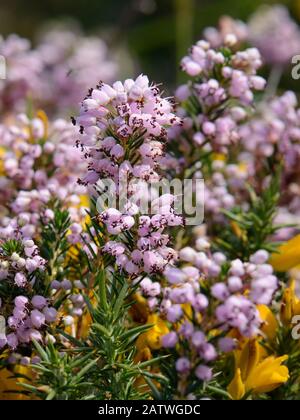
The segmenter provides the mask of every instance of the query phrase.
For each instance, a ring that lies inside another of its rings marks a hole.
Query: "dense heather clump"
[[[296,95],[289,91],[276,94],[276,86],[268,84],[260,74],[262,63],[283,67],[296,49],[299,30],[282,7],[267,10],[263,23],[256,17],[248,24],[226,17],[221,18],[218,28],[206,28],[203,39],[194,44],[180,62],[187,81],[176,89],[175,98],[165,97],[161,86],[150,82],[147,76],[113,82],[118,72],[113,54],[100,39],[58,29],[46,33],[34,49],[26,40],[13,35],[0,41],[0,53],[7,58],[8,78],[0,82],[0,400],[12,375],[31,383],[25,387],[28,396],[43,399],[273,399],[298,399],[299,393],[298,346],[292,336],[294,317],[300,315],[299,284],[300,241],[299,234],[300,195],[298,162],[300,154],[300,116]],[[204,219],[191,223],[190,209],[204,204]],[[202,195],[198,196],[198,180],[204,180]],[[63,118],[72,108],[74,116],[69,122]],[[178,181],[181,188],[166,188],[174,181]],[[182,189],[185,180],[192,181]]]
[[[9,111],[23,111],[29,98],[38,107],[45,109],[49,114],[62,117],[68,116],[71,111],[77,108],[79,102],[91,83],[96,84],[100,78],[108,82],[113,81],[118,74],[117,57],[108,53],[108,48],[104,41],[97,37],[86,37],[76,30],[57,26],[59,27],[45,31],[34,47],[27,39],[14,34],[0,40],[0,54],[6,59],[6,78],[0,81],[0,109],[4,115]]]
[[[275,5],[273,6],[263,6],[254,13],[249,22],[249,39],[260,51],[264,58],[264,61],[269,64],[279,66],[287,66],[291,61],[291,59],[294,55],[299,53],[300,41],[300,31],[298,26],[291,18],[287,9],[281,5]]]

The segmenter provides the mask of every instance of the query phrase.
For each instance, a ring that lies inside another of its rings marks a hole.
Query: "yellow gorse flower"
[[[270,259],[270,263],[276,271],[283,272],[287,271],[299,265],[300,263],[300,234],[290,240],[282,244],[278,249],[278,253],[273,253]]]
[[[295,280],[292,280],[290,286],[284,290],[283,294],[281,307],[280,310],[280,318],[283,324],[290,325],[291,325],[291,321],[294,316],[296,315],[300,315],[300,300],[297,296],[295,290]]]
[[[129,311],[130,314],[133,320],[134,321],[138,323],[145,324],[147,321],[149,314],[149,308],[147,302],[147,300],[139,293],[135,293],[133,296],[134,302]]]
[[[137,340],[136,344],[137,352],[134,358],[134,362],[137,363],[144,362],[152,359],[152,350],[157,350],[161,348],[161,337],[169,332],[166,322],[162,319],[156,314],[149,314],[147,320],[146,324],[153,324],[153,327],[141,334]],[[144,379],[142,375],[136,378],[135,385],[137,388],[143,386],[144,391],[150,390]],[[158,366],[149,366],[148,370],[153,373],[159,373],[159,370]],[[160,386],[158,382],[154,381],[154,382],[158,387]]]
[[[31,369],[26,366],[18,365],[14,367],[13,372],[5,368],[0,370],[0,400],[27,400],[30,398],[25,395],[19,392],[26,389],[17,383],[28,382],[25,378],[18,378],[14,377],[14,374],[21,374],[31,379],[32,375]]]
[[[147,324],[153,324],[153,326],[148,330],[140,335],[136,343],[137,350],[142,352],[145,348],[149,348],[151,350],[157,350],[161,348],[161,337],[169,332],[166,322],[162,319],[156,314],[150,314],[147,319]]]
[[[296,294],[295,287],[296,289],[296,283],[294,279],[290,283],[289,287],[286,287],[283,292],[280,308],[280,316],[278,321],[275,316],[269,307],[265,305],[258,305],[257,307],[260,313],[260,317],[263,322],[261,329],[269,341],[273,341],[276,336],[279,325],[279,320],[286,326],[291,326],[292,318],[296,315],[300,315],[300,300]]]
[[[286,355],[279,357],[271,356],[267,356],[264,348],[260,345],[256,339],[248,339],[242,348],[234,351],[236,367],[234,377],[228,387],[228,391],[232,398],[236,400],[242,399],[246,393],[250,392],[254,394],[270,392],[284,383],[289,379],[289,375],[288,368],[282,364],[289,357]]]
[[[266,305],[261,304],[256,306],[259,312],[260,317],[262,321],[262,324],[260,328],[262,332],[266,337],[271,342],[275,339],[279,325],[279,324],[275,316],[270,308]]]

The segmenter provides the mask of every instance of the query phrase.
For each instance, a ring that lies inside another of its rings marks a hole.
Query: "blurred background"
[[[151,79],[165,83],[170,90],[181,80],[182,76],[178,70],[178,64],[181,57],[185,54],[188,47],[199,38],[204,27],[217,25],[218,19],[223,14],[247,21],[250,15],[262,4],[282,3],[287,7],[295,20],[299,22],[300,18],[300,0],[295,0],[279,2],[252,0],[97,0],[0,0],[0,21],[1,33],[5,36],[11,33],[16,33],[21,36],[29,38],[34,43],[42,27],[50,21],[66,21],[75,26],[79,25],[86,34],[99,34],[107,43],[110,49],[118,48],[134,59],[129,62],[124,59],[123,77],[127,77],[132,72],[136,74],[142,71],[149,75]],[[289,76],[288,80],[282,80],[284,85],[295,83]],[[289,86],[299,90],[299,82],[296,86]]]

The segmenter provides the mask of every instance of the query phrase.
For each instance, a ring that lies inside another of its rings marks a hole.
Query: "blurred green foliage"
[[[50,20],[74,19],[79,22],[86,33],[99,33],[112,47],[119,44],[126,45],[138,64],[136,68],[136,73],[142,70],[150,76],[153,80],[162,81],[172,88],[181,77],[178,68],[179,60],[193,41],[199,38],[204,27],[217,24],[218,18],[225,14],[244,20],[261,4],[279,3],[269,0],[152,0],[9,0],[0,0],[0,21],[1,31],[3,35],[15,32],[34,40],[39,27],[44,23]],[[288,7],[296,20],[300,17],[300,0],[280,1]],[[290,77],[288,83],[292,83]]]

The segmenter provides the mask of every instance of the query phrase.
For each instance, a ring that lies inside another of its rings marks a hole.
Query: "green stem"
[[[206,388],[207,389],[212,392],[221,396],[226,397],[226,399],[230,399],[230,400],[232,399],[229,393],[224,390],[221,389],[213,386],[211,385],[207,385]]]
[[[107,311],[108,307],[107,296],[106,290],[105,271],[103,267],[99,270],[98,277],[99,287],[101,302],[104,310]]]
[[[181,59],[187,52],[187,50],[192,43],[193,39],[193,27],[194,5],[194,0],[175,0],[175,13],[176,35],[176,61],[179,65]],[[178,67],[177,74],[177,84],[182,83],[183,79],[183,74]]]

